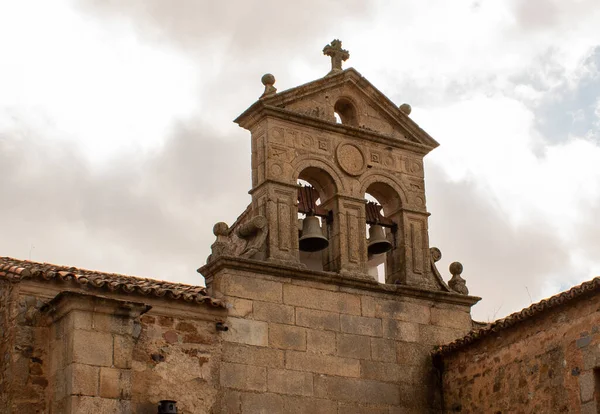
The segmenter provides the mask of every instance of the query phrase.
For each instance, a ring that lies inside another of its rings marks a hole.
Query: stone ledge
[[[72,291],[62,291],[40,309],[50,317],[52,322],[57,321],[72,311],[79,310],[88,312],[108,314],[118,316],[133,318],[137,317],[150,310],[152,307],[144,303],[114,299],[108,297]]]
[[[262,261],[226,256],[222,256],[197,270],[205,277],[208,289],[211,289],[213,277],[222,270],[227,269],[256,273],[256,274],[289,278],[293,279],[315,281],[322,283],[389,295],[391,299],[399,297],[409,297],[468,306],[472,306],[479,301],[480,297],[464,295],[452,292],[432,291],[405,285],[381,284],[376,281],[349,276],[344,276],[334,272],[316,271],[274,262]]]

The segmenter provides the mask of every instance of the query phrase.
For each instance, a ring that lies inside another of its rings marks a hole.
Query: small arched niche
[[[366,232],[369,236],[369,229],[375,225],[380,225],[383,229],[385,239],[391,243],[391,250],[381,254],[369,254],[367,263],[368,273],[381,283],[385,283],[390,264],[390,259],[397,247],[397,235],[398,227],[401,225],[398,214],[401,208],[401,200],[397,192],[386,183],[377,182],[370,185],[366,190],[365,197],[367,204],[367,214]],[[377,204],[377,208],[374,208],[373,203]],[[373,241],[369,239],[369,244]]]
[[[336,122],[346,125],[355,126],[359,125],[356,108],[354,104],[347,98],[341,98],[337,100],[334,106],[334,110]]]
[[[328,211],[322,206],[336,194],[337,190],[334,180],[328,173],[321,169],[316,167],[309,167],[301,171],[297,180],[299,187],[298,226],[298,235],[299,239],[302,237],[303,223],[307,216],[313,215],[318,218],[322,236],[328,239],[331,232],[328,220]],[[311,252],[300,250],[299,254],[300,262],[307,266],[308,269],[321,271],[324,270],[324,261],[326,260],[327,248],[319,251]]]

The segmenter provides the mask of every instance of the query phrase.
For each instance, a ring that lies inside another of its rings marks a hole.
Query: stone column
[[[267,256],[268,260],[295,265],[299,263],[298,239],[297,214],[297,196],[298,187],[296,185],[267,181],[252,191],[253,206],[253,210],[267,218],[268,223],[267,248]]]
[[[325,209],[334,211],[333,222],[329,226],[329,246],[325,255],[324,271],[336,271],[342,274],[350,275],[363,278],[367,277],[367,251],[365,205],[365,200],[336,195],[322,205]]]
[[[131,413],[131,362],[134,343],[141,331],[139,316],[149,310],[150,306],[137,302],[117,300],[75,292],[66,291],[59,294],[46,305],[45,311],[49,319],[50,331],[51,378],[54,383],[54,394],[51,398],[53,411],[67,413],[101,412],[106,413]]]
[[[387,266],[386,283],[398,283],[415,286],[427,287],[431,282],[431,278],[427,276],[430,272],[430,259],[428,233],[428,214],[424,213],[401,210],[389,216],[399,225],[396,235],[396,248],[387,254]]]

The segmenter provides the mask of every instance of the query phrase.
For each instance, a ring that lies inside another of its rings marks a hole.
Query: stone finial
[[[412,110],[412,109],[410,105],[406,103],[404,103],[399,106],[399,108],[400,110],[407,115],[411,115],[410,114]]]
[[[459,262],[454,262],[450,264],[449,269],[452,275],[451,279],[448,283],[449,287],[456,292],[461,294],[468,295],[469,291],[466,285],[466,281],[460,276],[463,270],[463,265]]]
[[[275,78],[273,74],[267,73],[262,76],[261,80],[262,84],[266,87],[263,93],[260,97],[261,98],[268,96],[270,96],[276,94],[277,90],[274,86],[273,86],[275,82]]]
[[[331,62],[332,68],[328,75],[331,75],[338,72],[342,71],[342,62],[347,60],[350,56],[347,50],[342,49],[342,42],[338,39],[334,39],[331,43],[325,46],[323,50],[323,54],[331,57]]]

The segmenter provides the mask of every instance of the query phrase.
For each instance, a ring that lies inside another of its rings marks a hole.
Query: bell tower
[[[468,295],[460,263],[451,264],[452,279],[446,284],[434,265],[442,253],[429,245],[422,158],[439,144],[410,119],[410,107],[405,104],[398,107],[355,70],[341,68],[350,55],[336,39],[322,50],[331,60],[331,70],[320,79],[280,92],[275,88],[275,76],[263,75],[264,94],[234,121],[250,132],[252,167],[251,203],[231,226],[221,222],[212,228],[216,238],[206,265],[197,270],[205,277],[208,294],[227,304],[228,316],[223,322],[219,397],[225,406],[220,412],[255,412],[258,406],[269,412],[362,412],[366,405],[387,412],[442,412],[437,379],[431,363],[431,350],[463,336],[473,327],[469,309],[480,299]],[[383,264],[385,280],[378,273]]]
[[[342,70],[341,63],[350,57],[338,39],[324,48],[323,53],[331,57],[332,69],[325,77],[279,93],[274,86],[275,78],[271,73],[263,76],[264,94],[234,121],[251,132],[252,145],[252,214],[264,216],[268,224],[264,259],[302,267],[302,254],[298,241],[307,237],[298,226],[298,213],[305,213],[312,224],[309,231],[315,232],[313,216],[319,216],[323,235],[329,243],[320,253],[323,270],[350,276],[367,278],[369,265],[378,260],[385,263],[385,282],[435,288],[439,284],[431,270],[423,170],[423,157],[439,144],[410,119],[410,106],[405,104],[398,107],[353,68]],[[311,187],[302,189],[297,180],[309,183]],[[372,236],[367,240],[367,226]]]

